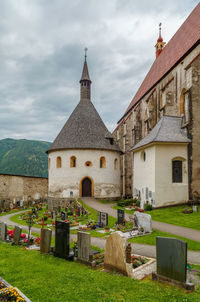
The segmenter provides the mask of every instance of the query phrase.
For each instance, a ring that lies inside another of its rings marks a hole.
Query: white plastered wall
[[[49,175],[49,183],[48,188],[49,196],[55,198],[70,198],[70,192],[73,192],[73,197],[79,197],[80,188],[80,184],[83,178],[89,177],[93,180],[94,184],[94,197],[100,198],[113,197],[120,197],[120,156],[119,152],[115,151],[97,150],[89,150],[78,149],[74,150],[69,150],[53,151],[49,153],[50,164]],[[70,166],[70,157],[75,155],[76,159],[76,167],[72,168]],[[100,159],[103,155],[106,159],[106,168],[100,168]],[[56,164],[56,159],[59,155],[62,160],[62,167],[57,169]],[[92,166],[88,167],[84,165],[88,161],[92,161]],[[114,160],[117,159],[117,169],[114,169]]]
[[[134,153],[134,159],[133,157],[134,163],[134,168],[133,175],[134,175],[133,179],[134,191],[133,193],[134,197],[138,197],[140,191],[141,205],[143,208],[143,204],[148,200],[151,203],[155,198],[155,146],[151,146],[135,152]],[[145,162],[143,159],[143,152],[145,152],[146,156]]]
[[[142,206],[147,201],[155,207],[160,207],[164,206],[177,204],[185,202],[188,200],[188,174],[187,151],[187,144],[178,144],[175,143],[171,144],[156,144],[139,150],[134,152],[134,169],[133,173],[134,177],[133,179],[134,189],[134,197],[138,197],[138,193],[140,190],[141,204]],[[172,183],[172,160],[183,160],[183,172],[182,170],[183,179],[182,183]],[[146,154],[146,159],[144,162],[142,159],[142,155],[144,151]]]
[[[188,173],[187,150],[187,144],[165,144],[161,145],[156,145],[156,174],[155,181],[156,203],[156,207],[170,205],[181,203],[188,201]],[[172,159],[183,160],[182,167],[182,175],[183,179],[182,183],[172,183]]]

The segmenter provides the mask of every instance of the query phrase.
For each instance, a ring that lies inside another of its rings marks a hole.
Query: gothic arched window
[[[106,161],[105,157],[101,157],[100,160],[100,168],[105,168],[106,166]]]
[[[61,168],[62,166],[62,161],[60,156],[58,156],[57,159],[57,168]]]
[[[70,159],[70,165],[71,169],[72,167],[76,167],[76,157],[74,156],[73,155]]]

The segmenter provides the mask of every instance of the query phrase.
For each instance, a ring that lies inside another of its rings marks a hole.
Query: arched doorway
[[[81,193],[82,197],[91,197],[92,195],[92,183],[90,179],[90,178],[87,177],[83,179],[82,184],[82,191]]]

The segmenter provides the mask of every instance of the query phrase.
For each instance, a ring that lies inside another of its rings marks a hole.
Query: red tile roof
[[[122,120],[137,102],[141,100],[141,98],[151,90],[160,80],[164,76],[187,54],[190,49],[200,42],[200,2],[194,9],[182,25],[168,43],[153,64],[144,80],[124,114],[118,123]]]

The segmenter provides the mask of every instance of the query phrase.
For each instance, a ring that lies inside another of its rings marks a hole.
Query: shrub
[[[123,199],[125,200],[121,200],[117,202],[117,205],[123,207],[131,205],[133,205],[133,199]]]
[[[140,207],[140,201],[138,200],[136,200],[136,206],[139,207]]]
[[[145,210],[146,211],[151,211],[152,209],[152,205],[148,204],[145,204],[145,208],[144,206]]]

